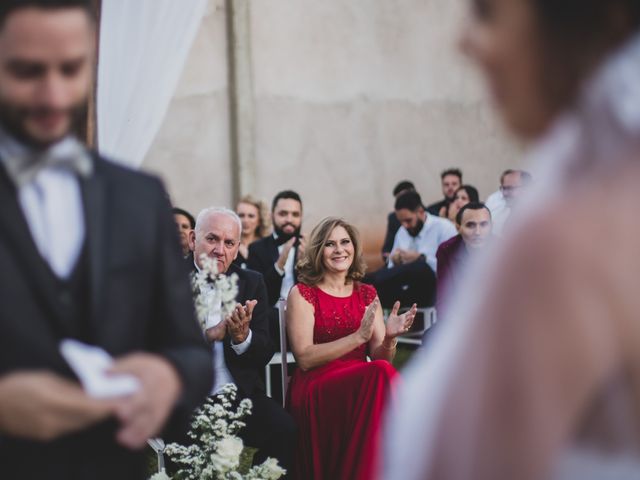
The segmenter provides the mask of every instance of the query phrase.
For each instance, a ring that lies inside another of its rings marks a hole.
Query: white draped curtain
[[[101,153],[134,168],[140,166],[160,127],[174,93],[192,44],[206,10],[207,0],[102,0],[98,73],[97,110],[98,144]]]

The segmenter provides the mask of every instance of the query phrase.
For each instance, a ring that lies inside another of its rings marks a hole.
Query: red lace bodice
[[[325,292],[319,288],[301,284],[296,285],[303,298],[314,307],[314,344],[327,343],[346,336],[356,331],[359,327],[366,308],[377,296],[375,288],[369,285],[356,283],[353,289],[353,293],[348,297],[336,297]],[[364,358],[366,354],[366,343],[362,346],[346,355],[342,358]]]

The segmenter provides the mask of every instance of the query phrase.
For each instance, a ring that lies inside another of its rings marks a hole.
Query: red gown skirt
[[[366,361],[366,346],[362,346],[341,358],[309,371],[297,370],[292,377],[288,392],[287,407],[298,425],[298,439],[294,478],[301,480],[366,480],[374,478],[378,463],[378,453],[381,443],[381,423],[385,407],[397,372],[386,360]],[[314,340],[317,344],[340,338],[357,330],[366,307],[376,296],[375,290],[367,285],[356,285],[353,294],[346,298],[331,296],[316,287],[297,285],[301,293],[315,308]]]

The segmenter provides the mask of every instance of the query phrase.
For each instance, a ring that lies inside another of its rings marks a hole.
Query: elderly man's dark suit
[[[255,460],[260,462],[270,456],[278,459],[285,468],[291,469],[295,435],[295,427],[292,417],[277,403],[266,396],[264,383],[262,377],[265,367],[273,356],[275,350],[269,330],[267,291],[261,273],[241,268],[232,263],[225,274],[230,275],[236,274],[238,278],[238,291],[236,302],[244,305],[246,301],[257,300],[250,324],[252,335],[250,346],[247,351],[239,355],[231,348],[231,339],[228,334],[223,341],[225,364],[239,390],[240,397],[249,398],[253,404],[252,415],[244,421],[248,424],[240,434],[247,444],[258,449]],[[195,268],[192,256],[188,261],[195,272]]]
[[[139,351],[154,352],[164,357],[177,369],[183,385],[183,395],[166,433],[187,426],[186,421],[194,408],[202,402],[211,387],[213,373],[211,355],[195,319],[188,274],[180,255],[176,229],[164,189],[158,180],[94,157],[94,170],[90,177],[80,180],[86,229],[85,243],[74,271],[68,280],[59,279],[39,253],[19,204],[15,187],[1,166],[0,173],[0,374],[23,370],[46,370],[71,378],[75,377],[59,353],[60,339],[73,338],[100,346],[116,357]],[[133,452],[117,446],[115,439],[117,421],[110,420],[91,428],[47,443],[32,442],[0,435],[0,477],[19,479],[145,479],[146,458],[143,452]]]

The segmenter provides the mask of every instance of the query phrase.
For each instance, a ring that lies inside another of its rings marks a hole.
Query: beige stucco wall
[[[225,28],[224,0],[210,0],[201,28],[197,35],[176,92],[160,130],[141,167],[161,175],[165,181],[174,204],[196,213],[202,208],[214,204],[229,204],[232,192],[230,181],[230,143],[229,139],[227,47]]]
[[[269,200],[279,189],[294,188],[304,197],[306,231],[325,215],[341,215],[354,222],[366,237],[368,251],[376,251],[381,243],[387,214],[393,205],[391,191],[397,180],[413,179],[426,202],[440,198],[439,172],[449,166],[463,168],[466,182],[477,186],[484,197],[496,188],[498,174],[505,168],[520,164],[519,150],[507,140],[487,104],[479,77],[456,50],[456,39],[463,20],[465,3],[446,0],[251,0],[251,38],[255,109],[256,196]],[[180,86],[163,127],[143,166],[164,175],[175,202],[195,211],[209,204],[231,203],[225,26],[222,0],[211,0],[211,7],[192,52]]]

